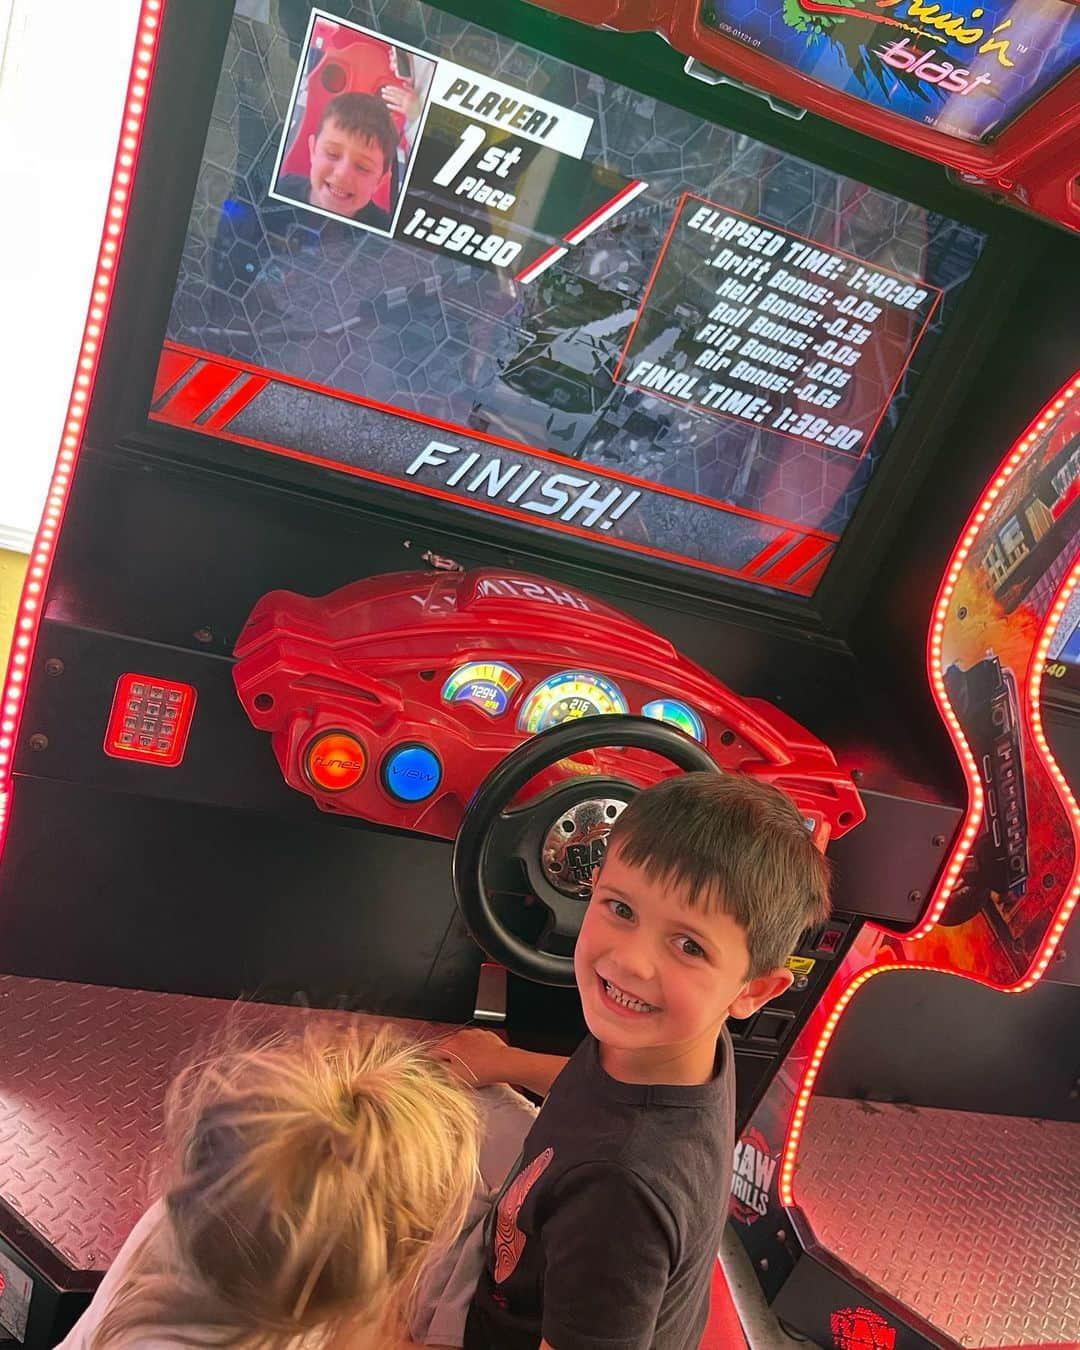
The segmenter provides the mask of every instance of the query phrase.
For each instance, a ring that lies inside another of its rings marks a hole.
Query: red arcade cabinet
[[[866,138],[909,113],[830,123],[821,77],[839,41],[868,89],[887,87],[873,42],[843,45],[849,14],[817,16],[815,111],[796,121],[736,85],[692,78],[686,56],[749,81],[719,37],[694,50],[675,9],[666,36],[597,31],[523,4],[482,12],[467,0],[335,4],[144,0],[109,208],[57,467],[27,578],[0,718],[0,1326],[27,1347],[51,1346],[78,1312],[142,1207],[164,1083],[239,997],[253,1026],[365,1014],[439,1025],[481,1020],[534,1048],[570,1051],[583,1032],[569,964],[592,869],[628,796],[660,775],[700,767],[761,775],[789,790],[834,866],[834,916],[792,953],[792,991],[734,1030],[740,1121],[732,1216],[774,1308],[796,1331],[837,1347],[1044,1344],[1080,1339],[1072,1272],[1047,1254],[1075,1243],[1076,1073],[1075,811],[1067,784],[1080,777],[1076,557],[1076,236],[964,189],[929,160]],[[389,232],[275,196],[277,173],[307,109],[331,28],[340,51],[383,43],[422,107],[403,149]],[[1008,106],[968,135],[965,165],[991,160],[1061,225],[1039,157],[1008,146],[1070,79],[1048,42],[1019,82],[979,84]],[[1014,1191],[982,1187],[948,1227],[918,1206],[992,1167],[983,1143]],[[623,27],[656,27],[651,6],[610,4],[586,17]],[[923,13],[950,42],[971,46],[970,25]],[[901,70],[888,97],[917,107],[918,79]],[[949,100],[924,136],[957,139]],[[720,1295],[708,1346],[727,1343]]]

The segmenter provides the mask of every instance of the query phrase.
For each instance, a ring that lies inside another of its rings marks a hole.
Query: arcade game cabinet
[[[734,1031],[740,1128],[734,1213],[768,1292],[793,1326],[835,1345],[1001,1344],[934,1315],[821,1226],[841,1214],[883,1231],[880,1166],[866,1161],[860,1192],[806,1199],[871,1137],[884,1100],[903,1121],[930,1110],[1067,1123],[1077,1111],[1057,1096],[1080,977],[1059,955],[1074,891],[1073,806],[1040,737],[1037,679],[1060,620],[1077,525],[1071,392],[1055,394],[1076,369],[1077,244],[1055,180],[1071,124],[1055,103],[1077,40],[1073,7],[1039,6],[1047,27],[981,53],[1024,78],[969,82],[978,125],[950,113],[911,150],[890,114],[842,116],[818,75],[847,52],[860,86],[919,103],[919,76],[845,39],[848,11],[784,16],[821,58],[805,118],[786,117],[727,79],[725,41],[596,31],[533,7],[406,0],[144,0],[109,208],[58,464],[29,569],[0,718],[0,1326],[29,1347],[51,1345],[77,1313],[139,1211],[167,1075],[241,998],[252,1023],[282,1025],[307,1014],[500,1024],[519,1043],[566,1052],[582,1034],[569,957],[605,832],[632,792],[663,774],[701,767],[761,775],[790,792],[835,869],[835,915],[792,954],[793,990]],[[1042,1325],[1013,1341],[1068,1341],[1076,1299],[1054,1273]],[[911,6],[891,42],[912,44],[916,22],[970,47],[976,26]],[[1013,182],[1021,213],[950,181],[939,166]],[[659,6],[608,2],[581,16],[614,26],[654,28]],[[998,1265],[1016,1288],[1031,1274],[1009,1232]],[[1055,715],[1065,741],[1078,743],[1064,677]],[[938,1101],[918,1076],[934,1066],[953,1094]],[[1010,754],[1023,766],[1024,794],[1006,798]],[[957,1174],[960,1156],[940,1159],[927,1187]],[[1072,669],[1069,633],[1051,666]]]

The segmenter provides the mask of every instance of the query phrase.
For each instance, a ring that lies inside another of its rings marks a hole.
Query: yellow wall
[[[6,666],[22,585],[28,561],[24,554],[0,550],[0,682]]]

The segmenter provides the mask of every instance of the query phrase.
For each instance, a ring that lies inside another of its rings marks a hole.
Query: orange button
[[[317,788],[331,792],[342,792],[354,786],[363,777],[367,763],[366,752],[362,743],[352,734],[341,731],[329,731],[321,734],[309,744],[304,757],[304,768],[307,779]]]

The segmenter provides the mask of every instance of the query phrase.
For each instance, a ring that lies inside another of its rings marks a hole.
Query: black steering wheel
[[[531,737],[506,756],[487,776],[468,805],[455,840],[452,868],[457,903],[471,935],[488,955],[514,973],[536,982],[559,986],[574,985],[573,950],[590,894],[593,869],[603,857],[610,828],[637,789],[630,781],[599,775],[572,777],[512,812],[505,808],[537,773],[570,756],[605,747],[634,747],[659,754],[684,771],[721,771],[704,747],[671,726],[652,718],[609,714],[574,720]]]

